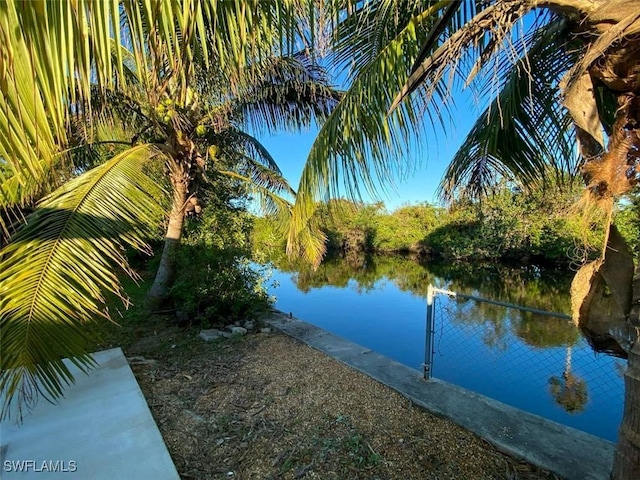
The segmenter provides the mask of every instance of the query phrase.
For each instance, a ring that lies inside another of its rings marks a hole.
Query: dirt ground
[[[182,479],[540,479],[553,479],[558,477],[497,452],[491,445],[466,430],[413,406],[407,399],[366,376],[299,342],[280,333],[260,333],[207,343],[199,339],[197,328],[178,329],[162,318],[157,318],[130,332],[123,332],[129,339],[124,349]]]

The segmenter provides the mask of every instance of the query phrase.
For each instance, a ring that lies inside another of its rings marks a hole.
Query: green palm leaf
[[[219,145],[224,145],[223,149],[227,147],[234,151],[239,151],[243,155],[251,158],[251,162],[256,162],[281,175],[282,173],[275,160],[267,149],[258,139],[244,131],[232,127],[218,135],[214,137],[214,144]]]
[[[292,206],[289,201],[275,193],[279,188],[285,190],[290,189],[285,179],[281,177],[276,173],[265,168],[257,164],[253,164],[254,168],[250,170],[248,175],[243,175],[235,171],[223,170],[218,171],[219,174],[240,182],[244,185],[257,202],[262,212],[275,221],[276,231],[285,233],[289,225],[291,217]],[[277,188],[273,186],[277,183]]]
[[[475,2],[452,2],[448,0],[383,0],[374,2],[358,2],[346,11],[338,11],[337,15],[343,18],[336,21],[334,51],[331,56],[333,64],[348,69],[348,77],[349,83],[356,79],[361,69],[373,61],[390,42],[394,41],[399,33],[411,22],[415,22],[423,29],[428,30],[428,36],[422,35],[425,44],[429,43],[430,33],[438,29],[438,24],[454,29],[462,25],[472,16],[476,9]],[[420,51],[412,61],[419,61],[424,52]],[[447,15],[447,11],[452,11],[452,15]],[[439,35],[434,35],[433,40],[437,39]],[[441,12],[446,12],[440,17]]]
[[[58,153],[66,147],[69,104],[77,105],[76,110],[91,113],[92,82],[96,82],[100,91],[116,86],[125,90],[135,72],[135,84],[148,94],[148,99],[157,101],[171,85],[176,89],[176,100],[184,104],[187,94],[187,80],[194,71],[194,61],[234,72],[258,56],[273,52],[274,39],[293,39],[296,18],[295,3],[290,1],[264,2],[197,0],[186,2],[179,0],[112,0],[98,1],[84,0],[29,2],[7,0],[0,2],[0,157],[10,166],[10,173],[0,176],[0,209],[20,208],[61,183],[56,169],[65,159]],[[125,46],[132,52],[128,55],[120,46]]]
[[[505,178],[519,182],[522,186],[541,187],[552,175],[556,181],[564,179],[566,174],[577,175],[578,157],[574,149],[575,135],[571,119],[557,92],[557,86],[561,78],[573,63],[580,49],[567,47],[566,23],[561,19],[544,24],[533,32],[527,40],[529,48],[516,50],[521,57],[514,63],[512,58],[503,58],[498,63],[500,90],[498,94],[480,116],[448,167],[440,187],[440,195],[445,200],[452,200],[455,195],[474,198],[482,196],[492,185]],[[492,78],[486,81],[485,91],[495,87],[496,79]]]
[[[322,124],[339,101],[342,93],[329,86],[328,76],[325,70],[318,66],[307,54],[298,53],[293,55],[266,59],[253,69],[257,71],[249,84],[241,90],[241,94],[235,96],[230,103],[231,116],[242,120],[252,131],[260,133],[282,129],[286,130],[308,128],[314,123]]]
[[[74,381],[62,358],[68,355],[84,372],[94,363],[86,349],[92,335],[88,325],[99,318],[110,319],[105,293],[109,292],[125,300],[118,279],[119,269],[134,275],[128,268],[123,249],[125,245],[140,249],[146,249],[144,240],[160,217],[160,210],[155,199],[163,193],[155,183],[143,173],[143,165],[156,150],[152,146],[143,145],[132,148],[69,182],[39,203],[37,208],[0,254],[0,337],[2,356],[0,363],[0,388],[6,399],[3,409],[3,416],[8,414],[16,396],[19,411],[27,400],[41,394],[49,400],[56,400],[62,393],[63,385]]]
[[[479,72],[496,60],[500,53],[507,52],[513,48],[512,30],[521,18],[534,8],[534,4],[520,0],[506,0],[499,2],[489,2],[483,5],[471,20],[459,24],[459,28],[452,29],[452,33],[439,45],[429,36],[417,58],[422,60],[415,63],[406,81],[395,97],[391,109],[395,108],[414,91],[420,86],[426,102],[431,102],[433,96],[437,94],[443,80],[452,75],[464,78],[467,84],[471,83]],[[478,2],[456,1],[458,11],[464,12],[467,8],[471,13],[476,11],[467,4],[474,4]],[[454,13],[449,7],[443,15],[447,18]]]
[[[438,10],[426,9],[406,23],[398,26],[398,31],[388,43],[371,53],[372,59],[363,68],[359,69],[351,86],[322,127],[313,145],[301,176],[288,239],[288,253],[297,252],[314,264],[318,264],[324,252],[323,244],[313,239],[312,230],[318,231],[312,224],[313,215],[318,201],[339,197],[345,193],[350,197],[359,197],[363,188],[374,196],[378,190],[387,190],[397,176],[409,171],[411,167],[409,146],[412,140],[421,130],[421,123],[417,114],[421,106],[406,102],[388,116],[381,115],[380,107],[391,106],[395,93],[404,85],[408,70],[418,54],[427,26],[434,21],[432,14]],[[448,95],[444,87],[436,92],[444,99]],[[435,112],[434,118],[441,118],[441,112]],[[355,33],[359,27],[355,24],[352,28]],[[364,25],[368,17],[364,11]],[[305,243],[312,247],[306,248]]]
[[[283,176],[276,162],[264,146],[254,137],[236,129],[231,129],[218,137],[219,143],[222,147],[222,155],[234,161],[234,170],[241,175],[252,179],[259,186],[264,187],[277,194],[286,193],[294,197],[295,193],[287,181]]]
[[[0,2],[0,43],[2,49],[0,55],[0,129],[0,156],[8,165],[10,174],[0,177],[0,209],[5,210],[28,203],[43,191],[43,186],[48,180],[58,151],[56,142],[64,138],[64,113],[52,106],[56,98],[66,98],[66,93],[55,82],[53,68],[43,68],[33,53],[35,47],[18,26],[21,20],[28,24],[33,25],[41,7],[34,2],[9,2]],[[44,63],[54,55],[48,47],[42,54]],[[39,95],[38,90],[46,87],[47,95]]]

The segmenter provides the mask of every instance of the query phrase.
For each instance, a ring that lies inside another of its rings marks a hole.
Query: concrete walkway
[[[13,420],[0,423],[0,477],[8,480],[19,479],[112,480],[116,479],[157,480],[179,480],[178,475],[159,431],[148,408],[146,401],[120,348],[95,353],[94,357],[99,366],[87,376],[71,366],[76,383],[65,390],[65,398],[56,406],[41,399],[31,414],[26,415],[21,426],[17,426]]]
[[[600,438],[523,411],[465,389],[436,379],[425,381],[419,372],[363,347],[305,322],[277,313],[268,321],[272,326],[382,383],[404,395],[414,403],[439,416],[445,417],[485,439],[502,451],[550,471],[568,480],[608,480],[613,460],[614,445],[610,442]]]

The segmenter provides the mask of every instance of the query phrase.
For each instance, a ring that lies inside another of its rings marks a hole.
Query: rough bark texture
[[[614,464],[611,476],[612,480],[630,480],[640,478],[640,336],[640,262],[638,262],[633,281],[633,302],[629,320],[636,329],[636,340],[629,354],[627,370],[625,376],[625,395],[624,412],[619,434],[619,438],[614,458]]]
[[[187,202],[188,194],[188,188],[182,180],[172,176],[173,190],[173,194],[172,209],[169,217],[166,235],[160,263],[152,286],[148,294],[149,301],[153,304],[159,304],[167,296],[168,290],[173,280],[175,271],[175,253],[180,244],[185,215],[185,206]]]
[[[640,478],[640,351],[640,341],[637,340],[629,354],[627,371],[625,375],[625,398],[623,418],[619,432],[619,438],[614,457],[614,464],[611,477],[614,480],[634,480]],[[640,328],[636,326],[636,331],[640,334]]]
[[[573,20],[577,26],[575,32],[584,43],[586,48],[583,58],[568,72],[562,82],[564,102],[579,129],[577,138],[586,161],[583,168],[588,194],[586,204],[595,203],[610,212],[618,198],[636,186],[640,178],[640,0],[537,0],[537,6],[548,8]],[[614,307],[622,318],[627,318],[638,334],[640,330],[640,265],[636,266],[634,275],[620,265],[629,265],[630,251],[620,255],[613,255],[621,260],[620,264],[605,257],[589,266],[577,275],[575,285],[583,281],[582,295],[574,297],[580,312],[580,319],[593,315],[604,298],[602,294],[605,282],[614,294],[609,301],[609,307]],[[629,353],[627,371],[625,375],[625,405],[611,478],[617,480],[640,480],[640,342],[637,338]],[[617,100],[618,108],[605,151],[598,152],[600,146],[605,147],[602,137],[602,117],[595,100],[596,90],[603,88]],[[632,305],[626,303],[632,291]],[[606,313],[601,307],[599,314]]]
[[[155,278],[147,296],[151,304],[159,304],[166,298],[175,274],[175,258],[182,236],[182,230],[190,190],[195,176],[192,171],[191,152],[182,145],[175,142],[176,150],[183,154],[169,160],[167,165],[173,189],[173,197],[162,254]]]
[[[605,256],[605,261],[600,271],[605,282],[609,287],[612,300],[616,305],[617,309],[625,315],[630,311],[632,299],[632,281],[634,274],[634,270],[633,255],[625,240],[618,231],[615,225],[611,225],[610,228]]]
[[[637,11],[638,4],[638,0],[532,0],[532,6],[547,8],[559,14],[570,17],[589,17],[589,21],[588,30],[602,32],[607,30],[612,25],[621,21],[621,20]]]
[[[148,294],[148,299],[152,305],[159,305],[166,297],[174,279],[175,267],[175,254],[180,244],[185,216],[191,200],[198,188],[198,183],[204,170],[204,160],[198,152],[194,143],[185,132],[178,130],[172,122],[167,129],[170,149],[173,153],[167,163],[170,179],[173,189],[172,209],[169,217],[165,242],[158,270],[152,286]],[[190,205],[195,208],[195,203]]]
[[[640,37],[637,33],[621,40],[609,57],[609,61],[600,61],[597,67],[592,68],[592,74],[618,95],[619,108],[611,141],[610,152],[618,158],[615,166],[617,171],[609,173],[605,181],[614,195],[622,191],[627,191],[638,183],[640,169]],[[631,480],[640,478],[640,342],[637,335],[640,331],[640,262],[636,267],[632,283],[632,303],[629,314],[629,321],[636,330],[636,340],[629,354],[627,370],[625,377],[625,395],[624,410],[611,478],[615,480]],[[640,2],[631,2],[637,7],[636,12],[640,18]],[[607,161],[606,154],[602,160]],[[596,174],[603,173],[596,170]]]

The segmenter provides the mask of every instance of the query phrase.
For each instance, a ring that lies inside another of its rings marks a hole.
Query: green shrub
[[[250,263],[248,259],[232,249],[205,248],[201,245],[184,245],[178,255],[179,273],[170,292],[171,297],[176,308],[188,313],[190,318],[208,326],[225,324],[255,316],[269,307],[271,302],[264,285],[267,272],[266,267],[259,268]]]
[[[176,263],[176,277],[170,292],[170,297],[176,309],[187,312],[190,318],[208,325],[223,324],[254,316],[268,307],[271,302],[264,285],[269,272],[266,268],[257,266],[250,261],[251,252],[249,237],[253,219],[243,208],[220,205],[212,205],[204,209],[202,219],[189,219],[185,229],[183,244],[177,254]]]
[[[250,235],[250,240],[252,256],[256,261],[264,263],[269,259],[286,251],[286,237],[283,233],[278,231],[273,220],[267,217],[254,217],[252,220],[252,227]]]
[[[443,215],[439,226],[428,234],[424,244],[432,255],[450,260],[460,260],[473,259],[485,261],[507,260],[526,263],[530,261],[565,264],[575,261],[580,262],[595,255],[603,233],[602,226],[571,212],[571,207],[579,195],[580,189],[563,193],[553,192],[535,192],[527,194],[503,186],[480,202],[460,202]]]
[[[640,192],[637,191],[628,197],[631,197],[620,204],[613,220],[619,231],[625,239],[637,258],[640,254]]]

